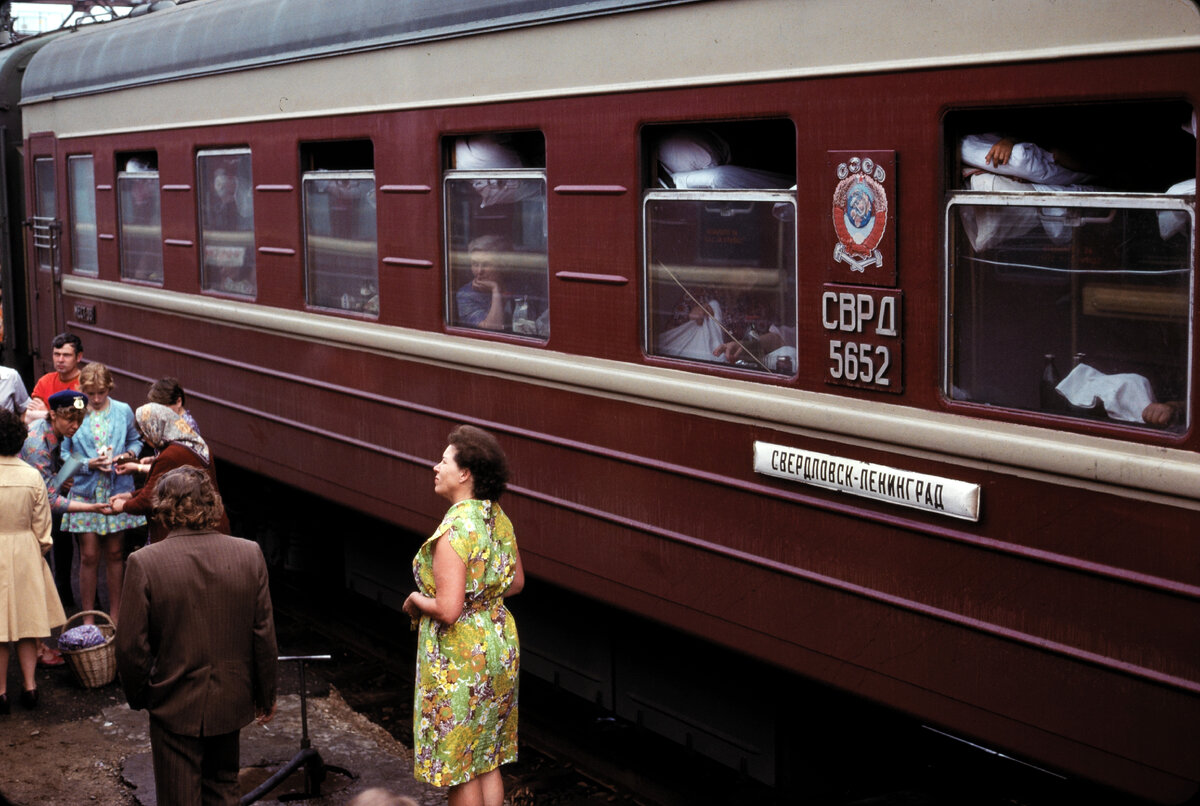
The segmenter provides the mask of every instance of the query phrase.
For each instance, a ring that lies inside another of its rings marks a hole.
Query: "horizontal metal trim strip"
[[[511,344],[227,300],[80,277],[64,277],[64,292],[131,305],[140,309],[179,314],[311,341],[368,350],[403,359],[420,360],[545,384],[557,384],[586,393],[614,395],[653,404],[684,408],[709,416],[730,417],[792,428],[825,439],[844,439],[878,449],[989,468],[997,472],[1031,472],[1040,477],[1097,483],[1126,494],[1133,491],[1167,497],[1177,506],[1200,507],[1200,456],[1188,451],[1011,423],[979,421],[960,415],[787,388],[738,379],[555,352]]]
[[[779,573],[830,589],[1082,662],[1130,677],[1200,695],[1200,682],[1183,678],[957,613],[892,594],[704,540],[516,485],[507,488],[510,495],[517,495],[572,512]],[[401,452],[289,418],[239,405],[238,412],[421,467],[431,467],[435,459]],[[320,382],[314,384],[314,379],[176,347],[165,343],[138,340],[144,344],[265,375],[271,375],[300,384],[317,385],[330,390],[351,393],[356,390]],[[423,410],[432,416],[459,422],[465,422],[494,430],[496,424],[476,418],[467,418],[441,408],[403,404],[404,408]],[[104,329],[84,326],[76,328],[101,333],[118,339],[131,340],[127,335]],[[222,406],[233,407],[229,401],[206,395],[192,393],[197,397]],[[395,399],[360,392],[355,396],[395,404]],[[124,372],[127,376],[150,380],[139,374]]]
[[[1179,677],[1051,640],[870,588],[709,542],[627,518],[581,506],[557,497],[543,495],[520,487],[510,487],[509,490],[544,503],[569,509],[628,528],[635,529],[678,543],[685,544],[838,591],[1003,639],[1100,667],[1128,676],[1200,695],[1200,682]]]
[[[432,187],[424,184],[387,184],[379,187],[379,191],[383,193],[400,194],[417,194],[428,193],[432,191]]]
[[[164,244],[166,245],[184,247],[190,247],[194,246],[194,242],[190,240],[178,239],[164,239]]]
[[[553,188],[554,192],[565,195],[620,195],[627,192],[627,187],[620,185],[558,185]]]
[[[947,194],[947,207],[974,206],[1052,206],[1066,208],[1084,208],[1109,207],[1120,209],[1187,210],[1195,206],[1195,194],[1177,195],[1106,191],[989,191],[955,190]]]
[[[428,260],[394,257],[383,257],[381,262],[387,265],[421,268],[432,268],[434,264]]]
[[[587,282],[603,284],[620,285],[624,285],[629,282],[629,278],[619,275],[564,271],[554,272],[556,278],[568,281]]]
[[[109,233],[100,233],[96,236],[101,240],[115,240],[115,234]]]
[[[162,190],[164,191],[183,192],[192,190],[192,186],[187,184],[167,184],[162,186]]]
[[[262,246],[258,248],[258,252],[264,254],[286,256],[293,256],[297,253],[295,249],[279,247]]]
[[[295,190],[294,186],[290,184],[260,184],[255,186],[255,190],[259,192],[290,192]]]
[[[99,184],[95,186],[97,191],[111,191],[114,187],[110,184]]]

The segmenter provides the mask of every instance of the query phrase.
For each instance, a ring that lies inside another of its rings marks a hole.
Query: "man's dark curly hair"
[[[470,471],[474,484],[473,491],[477,499],[497,501],[505,490],[509,474],[506,457],[495,438],[488,432],[470,425],[459,425],[449,434],[448,443],[456,449],[455,462],[459,467]]]
[[[174,469],[163,475],[156,485],[153,496],[154,515],[170,530],[183,528],[197,530],[212,529],[218,525],[224,512],[222,499],[205,471],[196,467],[185,466]]]
[[[0,455],[7,456],[15,456],[20,452],[27,435],[27,430],[21,417],[8,409],[0,409]]]

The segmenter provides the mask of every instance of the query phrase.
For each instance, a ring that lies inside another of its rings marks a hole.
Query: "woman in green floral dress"
[[[503,600],[523,589],[524,573],[511,523],[497,502],[507,483],[507,462],[495,438],[480,429],[463,425],[453,430],[441,460],[435,467],[434,491],[452,503],[438,528],[417,553],[413,564],[418,590],[407,598],[402,609],[420,625],[414,710],[415,776],[435,786],[449,786],[449,806],[503,806],[504,792],[499,766],[516,760],[519,647],[514,621]]]

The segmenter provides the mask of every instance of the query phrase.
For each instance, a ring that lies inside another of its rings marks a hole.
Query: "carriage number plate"
[[[827,336],[825,382],[831,384],[871,389],[899,394],[903,391],[902,357],[902,291],[896,290],[825,284],[821,300],[821,324]]]

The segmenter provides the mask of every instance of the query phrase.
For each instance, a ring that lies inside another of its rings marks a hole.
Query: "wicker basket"
[[[60,647],[60,651],[82,686],[89,688],[101,687],[109,684],[115,679],[117,670],[114,645],[115,627],[110,617],[102,611],[88,610],[72,616],[63,627],[63,632],[76,625],[72,623],[89,615],[97,617],[96,626],[106,638],[105,643],[83,649],[75,650]],[[103,618],[104,624],[98,620]]]

